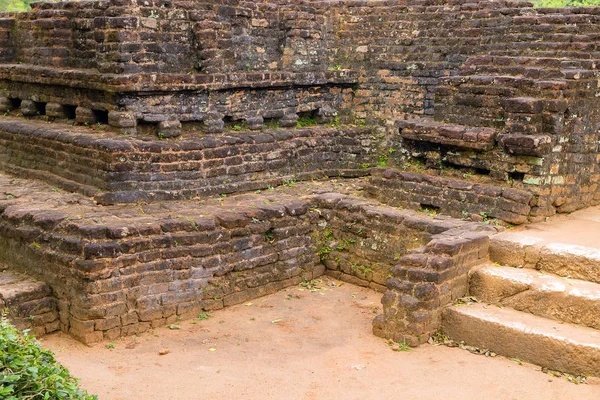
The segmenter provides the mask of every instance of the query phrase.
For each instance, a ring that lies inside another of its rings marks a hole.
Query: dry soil
[[[271,399],[362,399],[446,399],[534,399],[579,400],[600,398],[600,385],[592,384],[575,385],[562,378],[553,377],[541,372],[539,367],[523,364],[501,357],[486,357],[456,348],[428,345],[407,352],[394,352],[383,340],[371,335],[371,319],[381,310],[379,293],[325,278],[315,291],[299,286],[241,305],[214,312],[206,320],[182,321],[176,326],[161,328],[143,335],[88,347],[62,334],[52,335],[41,340],[44,346],[56,352],[58,359],[80,378],[82,386],[103,400],[148,399],[220,399],[266,400]],[[168,355],[158,355],[163,349],[168,349]]]

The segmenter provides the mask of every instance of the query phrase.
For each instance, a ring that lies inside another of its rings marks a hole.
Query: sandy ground
[[[515,362],[502,357],[483,357],[461,349],[428,345],[406,352],[393,352],[383,339],[371,335],[371,320],[380,309],[380,294],[348,284],[337,286],[338,282],[325,278],[320,290],[312,291],[302,287],[293,287],[246,304],[214,312],[208,320],[182,321],[177,329],[162,328],[140,336],[87,347],[62,334],[52,335],[42,340],[43,345],[57,353],[57,358],[81,379],[82,386],[103,400],[148,399],[164,400],[169,399],[292,399],[378,399],[536,399],[600,399],[600,385],[591,384],[579,385],[542,373],[539,367]],[[169,349],[169,354],[159,355],[160,349]]]

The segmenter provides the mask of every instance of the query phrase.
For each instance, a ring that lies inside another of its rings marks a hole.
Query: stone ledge
[[[435,121],[429,118],[422,118],[414,120],[400,120],[395,123],[400,128],[400,135],[404,138],[409,140],[422,141],[457,147],[477,150],[482,151],[488,151],[494,148],[497,131],[492,128],[469,127],[456,124],[451,124]]]
[[[147,92],[167,92],[187,90],[202,91],[215,91],[233,89],[251,89],[289,87],[318,86],[332,84],[346,86],[358,83],[358,73],[352,70],[309,72],[240,72],[228,74],[174,74],[170,73],[150,74],[106,74],[93,70],[71,69],[65,69],[23,64],[0,64],[0,80],[61,86],[106,91],[110,93]]]

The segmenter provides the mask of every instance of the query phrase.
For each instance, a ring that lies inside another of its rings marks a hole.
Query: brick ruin
[[[489,238],[505,224],[523,224],[600,203],[598,81],[600,8],[536,9],[526,2],[509,0],[243,1],[100,0],[33,4],[31,12],[0,14],[0,139],[0,260],[12,273],[25,273],[46,284],[38,307],[33,296],[19,301],[0,285],[0,301],[38,335],[60,329],[87,343],[138,333],[200,313],[245,301],[326,274],[383,292],[384,313],[374,320],[374,334],[415,345],[426,341],[440,326],[442,309],[466,294],[469,269],[488,260]],[[54,297],[54,310],[47,300],[49,290]]]

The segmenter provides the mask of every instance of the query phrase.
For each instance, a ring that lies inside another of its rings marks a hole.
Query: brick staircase
[[[453,306],[445,310],[442,329],[451,339],[540,365],[552,369],[579,375],[598,375],[600,371],[600,323],[598,319],[600,308],[600,251],[595,245],[591,247],[572,244],[585,242],[585,237],[597,237],[600,226],[593,218],[580,217],[577,221],[570,220],[547,224],[539,224],[531,230],[497,235],[491,239],[491,264],[481,266],[471,271],[469,283],[469,295],[477,299],[478,303]],[[561,242],[559,238],[568,232],[572,232],[576,223],[579,234],[575,233],[569,242]],[[597,209],[589,212],[597,216]]]
[[[60,324],[57,303],[51,289],[47,284],[38,281],[24,274],[0,268],[0,308],[6,311],[6,315],[16,328],[22,330],[28,330],[34,335],[39,336],[59,330]]]
[[[593,193],[565,202],[564,195],[595,180],[595,172],[580,166],[595,162],[583,154],[592,152],[593,133],[588,131],[596,119],[594,108],[600,61],[589,57],[590,53],[573,51],[567,55],[560,52],[537,54],[540,47],[554,48],[553,42],[536,45],[536,29],[548,29],[541,25],[533,25],[531,34],[520,33],[520,44],[533,45],[532,51],[515,55],[497,50],[489,54],[469,57],[453,76],[440,78],[435,90],[434,116],[424,116],[414,119],[399,119],[396,123],[407,161],[399,162],[404,170],[429,176],[452,177],[451,181],[437,178],[437,185],[420,185],[429,178],[399,173],[375,174],[370,192],[389,204],[413,207],[431,207],[456,216],[456,202],[463,202],[462,213],[487,215],[514,224],[538,221],[557,212],[568,212],[584,205],[594,205],[600,199]],[[456,194],[457,187],[470,188],[475,183],[490,186],[490,193],[509,191],[529,192],[532,196],[518,209],[505,209],[510,213],[499,212],[487,202],[479,202],[463,193]],[[556,34],[565,48],[579,48],[576,36]],[[408,189],[396,183],[398,175],[413,188]],[[591,37],[583,33],[581,39],[587,44]],[[544,15],[542,19],[554,20],[552,15]],[[422,171],[411,168],[416,163]],[[583,15],[570,15],[577,20]],[[512,29],[519,30],[523,25],[517,25]]]

